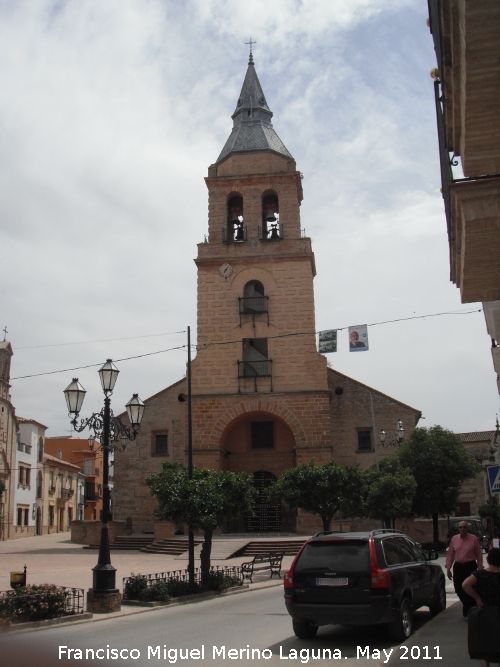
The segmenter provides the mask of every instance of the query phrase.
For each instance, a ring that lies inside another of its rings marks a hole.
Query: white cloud
[[[0,4],[0,242],[3,322],[15,349],[13,376],[38,373],[140,354],[183,344],[185,335],[27,350],[25,346],[145,335],[182,330],[196,322],[196,245],[207,231],[206,169],[217,157],[231,129],[231,116],[244,77],[250,36],[257,42],[254,51],[258,74],[274,114],[274,127],[305,173],[301,224],[313,238],[317,266],[316,303],[318,328],[384,320],[408,314],[444,311],[460,307],[458,291],[449,283],[446,230],[442,207],[430,69],[434,64],[433,44],[425,25],[426,9],[421,0],[259,0],[243,3],[232,0],[117,0],[80,2],[23,1]],[[488,341],[481,315],[439,318],[405,327],[401,350],[391,344],[400,324],[374,328],[370,353],[353,359],[340,352],[332,359],[339,369],[425,410],[430,420],[461,430],[485,428],[497,405]],[[48,423],[54,435],[68,427],[61,392],[73,372],[13,382],[12,395],[19,414]],[[121,406],[135,390],[145,397],[178,379],[185,371],[185,352],[172,352],[122,364],[115,402]],[[79,372],[84,385],[99,398],[95,368]],[[474,387],[473,411],[463,408],[463,391]]]

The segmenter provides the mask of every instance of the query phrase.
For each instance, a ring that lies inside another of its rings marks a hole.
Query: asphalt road
[[[122,665],[138,667],[175,664],[185,667],[223,665],[262,665],[288,667],[304,664],[358,666],[383,664],[392,648],[393,659],[398,651],[398,645],[388,639],[384,627],[347,629],[340,626],[321,627],[315,640],[298,640],[293,633],[291,620],[284,606],[282,588],[278,586],[188,605],[159,609],[136,615],[13,635],[4,635],[0,641],[0,666],[19,667],[29,665],[36,667],[53,667],[57,665]],[[430,613],[426,610],[415,613],[415,629],[430,621]],[[103,659],[85,660],[86,649],[104,650],[95,656]],[[113,648],[122,653],[113,660]],[[74,649],[81,649],[83,659],[75,659],[80,656]]]

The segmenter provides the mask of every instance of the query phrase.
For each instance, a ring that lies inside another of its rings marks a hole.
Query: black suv
[[[297,638],[314,638],[320,625],[334,624],[355,625],[386,624],[393,639],[402,642],[412,634],[412,611],[427,605],[434,616],[446,608],[445,578],[441,567],[428,561],[437,559],[437,552],[426,556],[417,544],[400,531],[382,529],[373,531],[349,533],[328,532],[320,533],[309,539],[298,553],[284,579],[284,590],[286,607],[293,620],[293,628]]]

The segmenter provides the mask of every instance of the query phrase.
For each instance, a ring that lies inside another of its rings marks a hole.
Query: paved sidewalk
[[[83,549],[82,545],[71,543],[69,533],[58,533],[51,535],[39,536],[0,542],[0,590],[10,590],[10,570],[22,570],[27,564],[27,582],[33,584],[51,583],[55,585],[87,589],[92,586],[92,568],[97,564],[98,550]],[[187,569],[187,561],[172,555],[146,553],[134,550],[120,551],[111,550],[111,561],[116,570],[116,586],[122,591],[122,579],[133,574],[144,574]],[[226,560],[212,560],[212,566],[236,566],[248,560],[248,556]],[[269,574],[264,572],[254,577],[255,584],[269,580]],[[286,571],[294,557],[286,556],[283,560],[282,572]],[[199,567],[199,559],[195,559],[195,566]]]

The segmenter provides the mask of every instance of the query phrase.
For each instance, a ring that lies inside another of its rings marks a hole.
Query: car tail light
[[[294,569],[297,561],[306,545],[310,540],[310,539],[305,542],[296,555],[288,571],[284,576],[284,589],[293,589],[294,583]]]
[[[371,577],[371,588],[388,588],[390,585],[390,577],[388,572],[379,568],[377,559],[374,539],[370,535],[369,542],[370,561]]]

